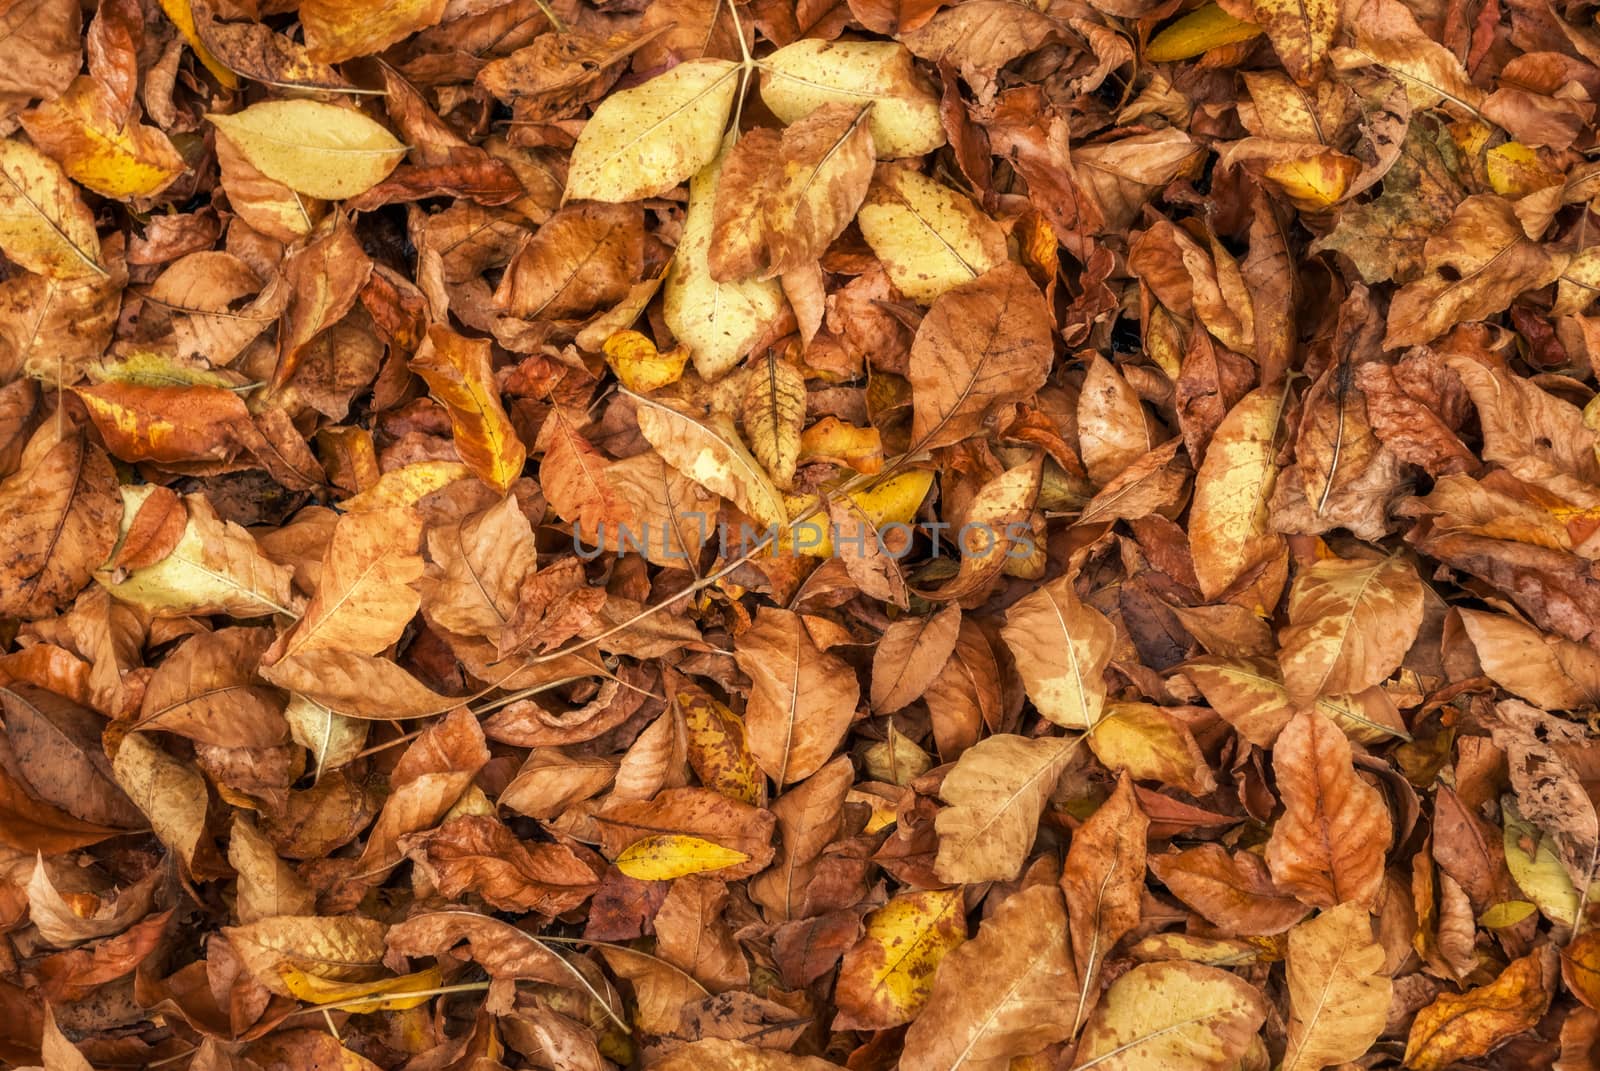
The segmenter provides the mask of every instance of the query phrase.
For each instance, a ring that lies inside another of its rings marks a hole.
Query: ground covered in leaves
[[[88,1069],[708,1071],[1241,1071],[1458,1067],[1586,1071],[1600,1066],[1600,753],[1592,727],[1600,701],[1600,164],[1600,20],[1581,0],[720,0],[0,0],[0,1063]]]

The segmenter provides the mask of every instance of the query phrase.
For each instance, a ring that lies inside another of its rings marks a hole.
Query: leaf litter
[[[0,952],[0,1062],[25,1067],[823,1071],[1600,1067],[1600,751],[1600,403],[1597,399],[1600,30],[1583,4],[1145,0],[305,0],[0,0]]]

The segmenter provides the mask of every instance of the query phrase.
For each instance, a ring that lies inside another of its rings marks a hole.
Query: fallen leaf
[[[1382,883],[1384,860],[1394,837],[1390,816],[1380,792],[1361,780],[1353,767],[1349,741],[1327,717],[1315,712],[1301,712],[1290,721],[1273,745],[1273,767],[1286,811],[1274,826],[1264,854],[1277,884],[1306,903],[1324,908],[1350,902],[1371,906]]]
[[[1392,983],[1383,973],[1384,949],[1374,940],[1367,910],[1359,904],[1345,902],[1292,929],[1288,938],[1288,981],[1292,1011],[1283,1071],[1314,1071],[1364,1055],[1384,1029],[1392,996]]]
[[[1116,790],[1073,835],[1063,867],[1061,886],[1067,903],[1073,955],[1078,977],[1079,1002],[1074,1014],[1074,1031],[1084,1023],[1100,991],[1100,978],[1114,946],[1141,922],[1148,823],[1135,798],[1131,781],[1123,776]]]
[[[1072,742],[1061,738],[1026,739],[1015,735],[997,735],[968,748],[942,782],[939,795],[948,805],[939,812],[936,827],[940,838],[936,871],[944,882],[1015,879],[1033,842],[1038,818],[1073,752]]]
[[[208,118],[253,167],[267,177],[305,195],[329,200],[353,197],[376,185],[397,166],[406,149],[383,127],[356,110],[309,100],[268,100],[231,115],[213,114]]]
[[[1494,981],[1459,994],[1445,993],[1418,1012],[1409,1032],[1404,1065],[1414,1071],[1438,1071],[1456,1062],[1484,1056],[1514,1035],[1533,1028],[1544,1014],[1552,996],[1545,979],[1554,975],[1553,951],[1547,945],[1512,961]]]
[[[31,145],[13,138],[0,139],[0,249],[19,266],[55,279],[71,279],[87,275],[103,277],[107,274],[99,262],[101,246],[90,211],[59,165]]]
[[[1038,885],[1009,896],[980,927],[977,937],[943,955],[923,1012],[907,1032],[901,1065],[909,1071],[920,1071],[961,1066],[994,1071],[1008,1067],[1014,1057],[1031,1054],[1071,1036],[1077,992],[1066,940],[1067,918],[1060,892],[1050,885]]]
[[[919,327],[912,347],[909,378],[912,386],[914,421],[912,441],[919,450],[949,445],[975,434],[996,406],[1024,400],[1044,384],[1050,360],[1046,312],[1037,290],[1024,270],[1007,264],[939,297]]]
[[[836,1001],[841,1009],[833,1028],[858,1030],[883,1029],[916,1019],[932,993],[940,962],[967,939],[963,899],[958,892],[936,890],[898,896],[866,916],[862,938],[846,952],[840,968]]]
[[[779,787],[809,777],[831,758],[854,716],[860,690],[849,668],[835,656],[817,648],[799,615],[769,607],[759,614],[754,625],[736,639],[735,657],[741,669],[752,679],[753,692],[744,717],[751,754]]]
[[[998,227],[961,194],[917,172],[893,165],[879,165],[858,214],[858,226],[897,288],[909,298],[929,305],[944,293],[970,283],[1007,262],[1004,238]],[[1003,305],[992,315],[1004,315],[1007,307]],[[1000,276],[1009,284],[1012,276]],[[990,284],[1000,286],[1000,278]]]
[[[873,101],[870,123],[873,143],[878,156],[885,159],[921,155],[944,145],[945,133],[939,118],[938,98],[914,68],[910,52],[895,42],[802,40],[791,43],[762,59],[761,100],[785,123],[799,121],[819,107],[833,102],[854,105]]]
[[[1044,718],[1070,729],[1090,730],[1100,721],[1107,692],[1104,674],[1112,655],[1116,631],[1101,613],[1081,603],[1073,588],[1074,578],[1065,574],[1019,600],[1008,610],[1001,634],[1012,653],[1030,699]]]
[[[1252,566],[1275,554],[1282,539],[1267,526],[1267,507],[1278,476],[1274,458],[1285,396],[1281,389],[1263,388],[1248,395],[1229,412],[1215,433],[1197,472],[1190,524],[1190,541],[1195,573],[1204,596],[1211,600],[1222,594]]]
[[[1297,574],[1289,596],[1289,626],[1280,633],[1281,650],[1279,656],[1290,698],[1303,705],[1323,695],[1356,693],[1384,681],[1397,668],[1414,641],[1423,618],[1424,589],[1412,565],[1403,558],[1396,557],[1373,561],[1324,560]]]
[[[494,384],[490,363],[490,342],[466,338],[441,325],[434,325],[411,362],[411,368],[427,381],[431,392],[449,411],[459,455],[481,480],[503,493],[520,474],[526,459],[526,448],[511,426]]]
[[[1074,1068],[1101,1067],[1119,1069],[1149,1066],[1149,1062],[1184,1061],[1195,1068],[1230,1068],[1240,1059],[1266,1017],[1266,1004],[1257,989],[1241,979],[1218,968],[1183,962],[1162,962],[1138,965],[1112,983],[1084,1031],[1076,1051]]]
[[[564,198],[620,203],[662,194],[704,169],[716,157],[738,85],[739,65],[724,60],[700,59],[681,64],[641,85],[606,98],[586,125],[573,151]]]

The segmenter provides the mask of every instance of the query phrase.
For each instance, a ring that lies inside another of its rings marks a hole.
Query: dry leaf
[[[939,853],[935,867],[942,881],[954,882],[1015,879],[1032,844],[1039,816],[1072,754],[1073,744],[1061,738],[1026,739],[1012,734],[991,737],[966,750],[944,780],[939,793],[947,805],[938,815]]]
[[[928,1071],[959,1066],[995,1071],[1006,1068],[1014,1057],[1031,1054],[1071,1036],[1077,993],[1066,941],[1067,919],[1060,892],[1050,885],[1028,887],[1005,900],[973,939],[942,957],[926,1007],[907,1033],[901,1065],[909,1071]]]
[[[1352,765],[1350,743],[1329,718],[1315,712],[1301,712],[1292,719],[1272,746],[1273,768],[1286,812],[1275,824],[1265,854],[1275,882],[1308,904],[1325,908],[1352,901],[1370,907],[1381,887],[1385,857],[1394,837],[1387,806],[1378,790],[1363,782]]]

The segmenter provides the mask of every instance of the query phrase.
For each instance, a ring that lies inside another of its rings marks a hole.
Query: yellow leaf
[[[478,477],[502,493],[521,475],[526,459],[526,449],[504,410],[490,364],[491,344],[486,340],[465,338],[443,325],[433,325],[410,365],[428,384],[432,395],[449,411],[457,453]]]
[[[204,835],[207,806],[206,781],[195,767],[168,754],[151,737],[141,733],[131,733],[123,738],[112,761],[112,773],[117,783],[150,822],[151,828],[163,845],[191,866]]]
[[[100,246],[92,214],[59,164],[32,146],[15,138],[0,139],[0,249],[21,268],[57,279],[68,279],[86,275],[108,275],[98,262]]]
[[[1511,141],[1488,150],[1485,156],[1485,167],[1491,186],[1497,194],[1517,198],[1541,188],[1561,182],[1561,177],[1545,167],[1534,149],[1517,141]]]
[[[1507,866],[1519,889],[1552,921],[1569,926],[1576,920],[1581,904],[1580,896],[1566,868],[1556,853],[1553,840],[1524,819],[1509,797],[1504,803],[1502,814],[1504,823],[1503,846]]]
[[[1460,994],[1446,992],[1416,1014],[1410,1030],[1403,1066],[1414,1071],[1442,1071],[1447,1067],[1485,1055],[1516,1034],[1532,1029],[1540,1021],[1552,997],[1543,980],[1554,974],[1555,949],[1548,943],[1514,961],[1491,983]]]
[[[1102,998],[1083,1034],[1076,1055],[1076,1067],[1094,1067],[1104,1071],[1140,1071],[1157,1067],[1224,1068],[1236,1066],[1267,1016],[1267,1006],[1256,987],[1224,970],[1178,961],[1143,964],[1120,976]]]
[[[803,431],[801,438],[799,465],[820,461],[849,467],[860,473],[874,475],[881,471],[883,466],[883,449],[880,431],[874,427],[859,427],[844,423],[834,416],[828,416]]]
[[[1212,49],[1252,39],[1264,32],[1260,26],[1238,19],[1222,10],[1216,3],[1209,3],[1168,25],[1150,41],[1145,51],[1145,60],[1156,63],[1177,61],[1200,55]]]
[[[800,438],[806,414],[807,398],[804,375],[790,362],[778,357],[769,351],[766,360],[756,362],[748,379],[743,399],[743,426],[754,453],[779,488],[791,488],[799,457]]]
[[[183,364],[166,354],[151,351],[135,350],[115,360],[103,358],[85,365],[85,370],[91,380],[97,383],[111,382],[156,387],[208,387],[233,388],[239,385],[237,379],[211,368]]]
[[[1511,900],[1490,906],[1480,915],[1478,921],[1480,925],[1489,928],[1504,928],[1514,926],[1539,910],[1537,904],[1524,900]]]
[[[1007,260],[1006,241],[998,225],[964,196],[922,173],[891,165],[880,165],[857,218],[859,229],[900,291],[918,303],[928,304],[944,292],[974,279]]]
[[[690,350],[697,371],[708,380],[723,376],[771,332],[787,308],[779,281],[751,279],[735,283],[720,282],[712,277],[708,258],[713,234],[714,214],[725,151],[691,180],[689,202],[682,233],[664,285],[662,315],[675,337]]]
[[[1194,568],[1203,596],[1212,601],[1249,569],[1278,552],[1283,538],[1270,528],[1267,505],[1276,484],[1275,446],[1285,398],[1281,387],[1264,387],[1249,394],[1230,411],[1216,431],[1197,475],[1189,529]]]
[[[385,128],[357,110],[303,99],[264,101],[232,115],[212,114],[210,120],[260,173],[302,194],[328,200],[356,197],[387,177],[408,150]]]
[[[912,893],[896,897],[867,916],[862,938],[846,953],[840,967],[835,995],[840,1012],[833,1029],[864,1030],[886,1029],[915,1019],[931,995],[937,970],[946,954],[966,941],[965,898],[960,889]]]
[[[873,103],[869,122],[876,154],[883,159],[923,155],[945,143],[937,95],[916,71],[911,54],[901,43],[886,41],[828,41],[805,38],[782,48],[761,60],[761,97],[773,114],[788,124],[802,119],[827,102],[854,105]]]
[[[745,853],[687,834],[662,834],[643,838],[630,844],[615,858],[616,867],[626,876],[639,880],[664,881],[738,865],[751,858]]]
[[[200,39],[190,0],[160,0],[161,7],[191,47],[202,64],[218,81],[224,88],[235,89],[240,84],[237,76],[217,59]]]
[[[1303,158],[1275,161],[1264,169],[1264,176],[1280,188],[1298,208],[1308,212],[1316,212],[1334,205],[1342,199],[1362,165],[1353,158],[1332,149]]]
[[[676,699],[684,719],[688,761],[703,785],[729,797],[756,806],[764,804],[765,778],[749,749],[744,722],[727,707],[697,687],[687,684],[679,689]]]
[[[608,364],[626,388],[639,393],[648,393],[676,382],[680,379],[689,355],[687,349],[681,344],[665,354],[660,353],[651,339],[637,331],[625,330],[613,334],[604,344],[604,351]]]
[[[163,189],[187,169],[184,161],[162,130],[114,115],[103,86],[90,77],[80,76],[61,96],[48,100],[23,116],[23,124],[34,144],[59,159],[69,177],[102,195],[123,200],[153,195]]]
[[[584,126],[571,155],[565,199],[622,203],[663,194],[700,171],[716,157],[739,82],[740,65],[725,60],[701,59],[683,63],[637,87],[607,96]]]
[[[1113,771],[1124,770],[1135,780],[1159,781],[1179,787],[1195,795],[1205,795],[1216,788],[1215,779],[1190,731],[1181,720],[1161,708],[1145,703],[1118,703],[1111,706],[1088,740],[1090,748],[1101,762]]]
[[[1392,994],[1391,980],[1383,974],[1384,950],[1373,938],[1367,908],[1347,902],[1296,926],[1288,936],[1288,979],[1291,1015],[1288,1028],[1288,1044],[1280,1071],[1312,1071],[1353,1060],[1366,1054],[1385,1026]]]
[[[931,470],[913,470],[892,476],[873,487],[849,495],[850,500],[876,529],[889,524],[907,524],[913,519],[932,485],[934,475]],[[827,558],[833,555],[834,549],[826,517],[819,515],[795,524],[788,535],[797,553],[818,558]],[[817,503],[817,496],[788,496],[785,500],[791,515],[798,516]]]
[[[351,1003],[346,1010],[359,1014],[390,1010],[402,1010],[419,1006],[429,1001],[443,981],[443,970],[437,966],[402,976],[371,982],[338,982],[304,971],[288,963],[279,965],[279,978],[292,997],[318,1005]],[[382,998],[369,1001],[360,999],[370,997]]]
[[[346,512],[365,512],[415,504],[427,496],[459,480],[471,477],[474,473],[461,462],[436,460],[415,462],[383,473],[374,485],[338,504]]]
[[[121,577],[103,568],[95,577],[116,599],[136,605],[159,617],[178,617],[194,614],[225,613],[235,617],[260,617],[280,613],[293,614],[292,569],[266,558],[247,529],[218,517],[203,494],[184,497],[188,518],[182,537],[164,558]],[[156,484],[121,487],[125,507],[120,538],[125,537],[134,518]]]

